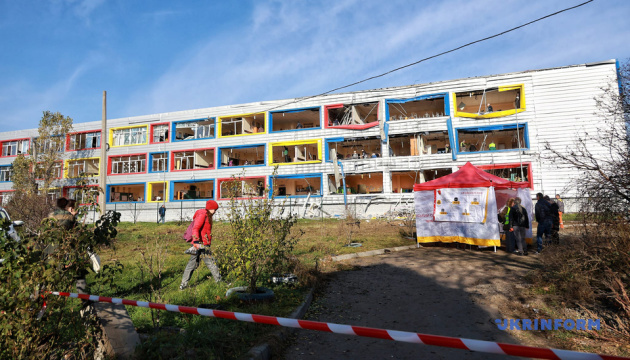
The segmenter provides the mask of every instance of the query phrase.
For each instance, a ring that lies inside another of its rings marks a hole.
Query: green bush
[[[116,226],[120,217],[119,213],[110,212],[92,225],[87,226],[81,224],[70,230],[66,230],[56,224],[55,220],[47,219],[42,222],[34,237],[17,242],[5,236],[8,223],[1,224],[6,231],[0,231],[0,258],[6,259],[0,266],[0,354],[0,358],[56,358],[73,357],[80,358],[91,357],[96,347],[99,329],[95,317],[82,311],[82,303],[51,295],[47,297],[49,291],[72,292],[77,279],[85,277],[90,268],[88,251],[93,251],[101,245],[108,245],[116,235]],[[48,307],[43,311],[44,301]]]
[[[248,292],[255,293],[258,281],[261,277],[287,268],[292,251],[301,233],[291,233],[291,228],[296,224],[296,218],[292,213],[285,216],[281,213],[274,214],[274,198],[273,194],[269,197],[269,189],[265,190],[263,197],[257,199],[259,189],[250,188],[235,177],[227,185],[230,189],[231,198],[227,210],[227,221],[229,225],[223,234],[218,234],[220,238],[214,252],[219,264],[228,277],[240,281],[247,282]],[[236,195],[250,194],[237,200]]]

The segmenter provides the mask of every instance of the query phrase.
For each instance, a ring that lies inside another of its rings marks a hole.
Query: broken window
[[[2,157],[9,156],[16,156],[21,154],[25,155],[28,154],[29,147],[29,143],[30,143],[29,139],[20,139],[16,140],[10,140],[2,142]]]
[[[146,168],[146,154],[141,154],[137,155],[111,156],[109,157],[110,165],[110,174],[113,175],[123,174],[144,173]]]
[[[151,127],[151,131],[152,143],[157,143],[168,142],[169,140],[169,124],[167,123],[163,123],[159,124],[152,124]]]
[[[0,182],[9,182],[13,180],[11,180],[12,172],[12,167],[11,165],[7,165],[5,166],[0,166]]]
[[[166,200],[167,194],[167,184],[164,180],[160,182],[151,182],[147,183],[148,187],[147,202],[162,202]]]
[[[446,94],[437,94],[433,95],[423,96],[411,99],[394,99],[385,101],[387,105],[388,119],[391,121],[404,120],[419,119],[446,116],[448,112],[445,106],[445,100]]]
[[[168,152],[161,152],[157,153],[150,153],[150,165],[149,172],[168,172]]]
[[[186,121],[174,122],[175,141],[181,141],[201,139],[214,138],[215,136],[215,123],[214,118],[204,118],[206,119],[201,119]],[[168,138],[168,132],[166,136]]]
[[[219,198],[223,199],[236,198],[263,197],[265,194],[265,177],[254,177],[252,178],[228,179],[219,179]]]
[[[489,118],[505,116],[520,112],[525,109],[525,100],[523,90],[523,85],[517,85],[503,86],[456,93],[455,96],[455,116],[473,118]]]
[[[522,164],[518,163],[513,163],[511,164],[504,164],[482,165],[477,166],[478,168],[483,170],[486,172],[504,179],[516,182],[527,182],[530,184],[530,188],[533,188],[533,185],[531,169],[531,163],[525,163]]]
[[[59,135],[55,135],[48,138],[44,141],[39,138],[34,138],[34,144],[36,144],[36,150],[38,154],[47,154],[53,152],[62,152],[64,147],[64,139]]]
[[[113,146],[125,146],[140,145],[147,144],[147,126],[134,127],[116,128],[111,129],[111,131],[113,142]]]
[[[390,136],[389,147],[390,145],[390,156],[425,156],[435,154],[443,154],[451,152],[449,141],[448,131],[443,131],[417,133],[410,135],[394,135]]]
[[[337,155],[337,160],[350,160],[374,158],[381,157],[381,142],[380,137],[373,137],[351,138],[338,141],[327,141],[328,149],[328,158],[331,159],[331,150],[334,149]]]
[[[276,111],[270,113],[271,130],[275,132],[278,131],[308,129],[320,128],[320,107],[316,107],[314,108],[299,109],[291,110]]]
[[[452,173],[452,168],[436,168],[438,169],[434,169],[426,170],[422,171],[422,176],[424,177],[424,181],[421,178],[421,182],[431,181],[446,175],[448,175]]]
[[[324,107],[325,111],[325,120],[327,124],[327,127],[333,127],[342,126],[348,128],[355,128],[360,129],[370,127],[366,125],[376,126],[378,123],[378,102],[371,102],[367,103],[352,104],[344,105],[346,104],[329,105]]]
[[[98,176],[99,172],[99,158],[87,158],[83,159],[79,159],[67,160],[67,177],[71,178],[83,176],[81,175],[84,174],[84,176]]]
[[[58,198],[62,197],[62,189],[56,188],[50,188],[46,193],[46,199],[47,203],[51,204],[55,204]],[[38,190],[38,195],[43,195],[43,191],[42,190]]]
[[[179,181],[173,182],[173,200],[183,200],[206,199],[214,199],[214,180],[198,180],[196,181]]]
[[[265,113],[255,113],[257,114],[240,115],[224,117],[220,118],[219,120],[221,132],[221,136],[247,135],[264,132],[265,117]]]
[[[212,169],[214,168],[214,148],[207,148],[209,149],[191,150],[173,152],[173,170],[189,170]]]
[[[271,148],[272,164],[294,163],[292,164],[305,163],[320,162],[321,140],[306,140],[304,141],[298,141],[282,143],[274,143],[270,144]]]
[[[353,174],[351,175],[345,174],[345,182],[347,190],[347,194],[366,194],[383,193],[383,172],[370,172],[372,173]],[[336,189],[334,174],[328,175],[328,177],[330,194],[343,194],[343,182],[341,182],[341,186]]]
[[[256,145],[254,146],[242,146],[227,148],[220,148],[219,152],[221,160],[220,167],[242,166],[263,165],[265,164],[265,145]]]
[[[101,131],[92,131],[90,132],[85,132],[70,134],[68,136],[68,151],[74,151],[92,149],[100,148],[101,136]]]
[[[53,163],[51,170],[50,168],[51,175],[51,179],[58,179],[62,178],[63,172],[63,163],[60,161]],[[36,179],[41,180],[44,178],[44,173],[45,175],[48,171],[49,170],[43,167],[45,166],[41,163],[37,163],[36,167],[35,176],[36,174]]]
[[[12,195],[13,191],[0,191],[0,206],[3,206],[7,204],[10,199]]]
[[[273,185],[274,195],[279,197],[286,196],[308,196],[309,194],[312,196],[317,196],[321,194],[321,184],[322,178],[320,174],[308,174],[310,175],[288,176],[285,177],[281,176],[275,177]]]
[[[108,190],[109,197],[108,202],[112,203],[117,202],[143,202],[145,193],[145,184],[119,184],[115,185],[108,185]]]
[[[97,185],[91,185],[83,188],[77,187],[65,187],[66,197],[69,199],[75,199],[78,205],[85,205],[94,204],[98,202],[98,198],[99,194]]]
[[[529,147],[526,128],[527,124],[519,124],[517,129],[517,124],[502,125],[472,128],[463,128],[457,129],[458,147],[460,153],[467,152],[490,151],[506,150],[525,149]]]
[[[395,172],[391,172],[392,190],[393,193],[412,193],[414,184],[423,182],[424,177],[422,171],[397,171]]]

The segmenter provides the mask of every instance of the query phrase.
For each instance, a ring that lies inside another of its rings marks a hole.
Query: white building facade
[[[75,123],[73,133],[68,134],[52,196],[73,197],[76,176],[83,173],[93,176],[93,184],[98,184],[100,147],[107,142],[107,182],[104,187],[108,210],[120,210],[125,220],[156,221],[157,207],[163,204],[167,207],[167,220],[189,216],[209,198],[223,202],[232,197],[264,196],[264,188],[271,189],[292,211],[308,217],[341,215],[348,205],[361,217],[382,216],[413,205],[413,183],[428,181],[455,171],[468,162],[501,177],[529,182],[533,193],[573,195],[564,193],[569,181],[580,174],[571,169],[560,169],[553,162],[542,157],[547,142],[558,150],[570,146],[579,132],[597,132],[598,119],[595,99],[609,83],[617,86],[618,63],[614,60],[603,62],[382,89],[217,107],[108,120],[107,134],[101,134],[101,121]],[[12,192],[11,163],[19,153],[26,153],[38,129],[0,133],[0,200],[5,201]],[[235,190],[233,180],[243,186]],[[271,176],[277,165],[277,177]]]

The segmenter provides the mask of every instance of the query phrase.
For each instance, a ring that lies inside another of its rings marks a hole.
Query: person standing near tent
[[[536,198],[537,198],[537,202],[535,206],[535,217],[537,222],[538,222],[536,238],[537,240],[537,254],[541,252],[543,248],[543,241],[542,239],[544,234],[549,240],[549,238],[552,225],[551,216],[549,208],[549,203],[545,200],[542,193],[537,193]]]
[[[550,199],[548,195],[543,198],[549,203],[549,212],[552,225],[550,233],[551,237],[551,241],[555,244],[559,244],[559,231],[560,227],[559,212],[559,208],[556,202]]]
[[[199,265],[201,259],[210,271],[216,283],[221,282],[221,275],[214,259],[211,255],[210,247],[212,238],[212,218],[218,208],[218,203],[213,200],[207,200],[205,209],[200,209],[196,211],[193,217],[192,238],[193,247],[197,250],[191,256],[186,266],[179,289],[182,290],[187,287],[194,271]]]
[[[504,224],[503,228],[505,232],[506,248],[507,252],[512,254],[515,250],[516,241],[514,231],[514,218],[515,218],[513,210],[515,202],[515,198],[509,198],[506,204],[507,211],[506,211]]]
[[[563,220],[562,215],[563,217],[564,209],[564,204],[559,194],[557,194],[555,195],[556,201],[557,206],[558,204],[559,212],[559,227],[560,229],[564,229]]]
[[[515,253],[518,255],[528,255],[526,240],[526,232],[529,227],[529,219],[527,211],[521,204],[522,200],[520,197],[515,197],[515,204],[512,211],[513,217],[512,223],[515,237],[517,250]]]

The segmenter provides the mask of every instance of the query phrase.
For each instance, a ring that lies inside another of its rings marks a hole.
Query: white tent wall
[[[500,238],[496,198],[494,188],[489,187],[486,223],[444,222],[434,222],[434,190],[418,191],[414,192],[415,200],[417,239],[418,243],[431,242],[456,242],[484,246],[500,246]]]

